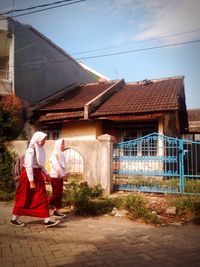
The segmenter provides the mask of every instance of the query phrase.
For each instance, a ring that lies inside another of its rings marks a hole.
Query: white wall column
[[[113,168],[112,164],[113,160],[113,144],[114,138],[111,136],[107,134],[105,134],[98,137],[99,145],[99,161],[98,163],[99,167],[99,171],[100,183],[104,191],[109,194],[112,193],[113,189],[113,183],[112,178],[113,172]]]

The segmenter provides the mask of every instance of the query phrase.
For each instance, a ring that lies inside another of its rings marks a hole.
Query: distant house
[[[97,80],[94,75],[83,67],[69,55],[67,53],[30,25],[24,25],[12,19],[0,16],[0,95],[11,93],[15,93],[19,97],[30,105],[37,103],[62,90],[62,89],[69,90],[76,85],[89,83],[98,81]]]
[[[111,80],[107,77],[98,72],[91,68],[81,62],[78,63],[85,69],[98,81],[108,81]]]
[[[189,129],[188,136],[187,134],[186,138],[189,138],[195,141],[200,141],[200,109],[188,109],[188,117]]]
[[[145,80],[141,82],[127,83],[123,80],[117,81],[108,81],[76,86],[69,92],[63,92],[59,97],[58,95],[46,102],[34,107],[33,110],[32,123],[36,128],[45,130],[53,138],[63,137],[73,140],[79,139],[86,140],[94,140],[103,134],[109,134],[115,137],[116,142],[134,139],[148,134],[154,132],[174,137],[179,137],[188,130],[187,110],[186,109],[184,87],[184,77],[173,77],[156,80]]]

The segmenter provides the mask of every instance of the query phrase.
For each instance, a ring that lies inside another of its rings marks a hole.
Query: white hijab
[[[30,143],[29,144],[29,148],[31,148],[35,149],[37,162],[39,166],[44,166],[46,160],[44,147],[40,145],[40,143],[47,135],[48,134],[38,131],[36,132],[35,132],[31,139]]]
[[[64,170],[66,167],[65,157],[63,151],[61,151],[61,147],[62,143],[64,140],[65,139],[59,139],[55,141],[54,148],[53,152],[50,158],[50,161],[52,161],[54,156],[55,157],[56,157],[60,165]]]

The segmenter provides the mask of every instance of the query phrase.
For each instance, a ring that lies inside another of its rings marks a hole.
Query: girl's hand
[[[34,181],[30,182],[30,189],[36,190],[36,186]]]
[[[68,178],[66,174],[65,176],[61,177],[63,180],[64,181],[68,181]]]
[[[48,175],[46,175],[45,179],[47,184],[49,184],[51,181],[50,176]]]

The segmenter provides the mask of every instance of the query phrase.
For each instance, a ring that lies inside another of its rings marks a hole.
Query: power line
[[[60,7],[74,4],[86,1],[87,0],[80,0],[76,1],[70,0],[65,0],[61,1],[57,1],[61,3],[62,2],[66,2],[66,1],[68,2],[60,5],[56,4],[56,5],[54,4],[57,2],[53,3],[44,5],[43,6],[55,5],[51,7],[43,8],[42,8],[38,10],[32,11],[17,15],[13,15],[12,17],[18,17],[26,15],[35,13],[44,11]],[[23,10],[27,10],[34,9],[39,7],[41,6],[35,6],[31,7]],[[1,18],[1,20],[4,20],[8,18],[6,18]],[[2,13],[0,15],[4,15],[6,14]],[[18,10],[17,12],[23,12]],[[71,2],[72,1],[74,2]]]
[[[38,5],[25,8],[17,9],[12,9],[8,11],[1,13],[1,15],[7,15],[14,12],[21,12],[30,10],[43,7],[54,5],[59,4],[65,2],[70,2],[74,0],[60,0],[62,1],[58,1],[46,4]]]
[[[200,42],[200,39],[198,39],[196,40],[183,42],[171,44],[158,46],[144,48],[132,50],[127,51],[123,51],[116,53],[114,53],[99,55],[89,57],[75,58],[73,59],[77,60],[87,59],[98,58],[112,56],[124,54],[133,53],[150,50],[154,50],[169,47],[181,45],[184,45],[192,43],[196,43]],[[54,63],[64,62],[67,60],[63,60],[64,59],[60,60],[48,60],[42,61],[28,62],[21,64],[16,64],[12,66],[9,67],[12,67],[24,66],[35,65],[43,64]]]
[[[142,51],[158,49],[168,47],[174,46],[183,45],[191,43],[195,43],[200,42],[200,39],[197,40],[189,41],[177,43],[165,45],[163,45],[152,47],[143,48],[139,49],[124,51],[113,53],[99,55],[93,56],[84,57],[76,58],[74,59],[79,60],[87,59],[98,58],[112,56],[116,55],[132,53]]]
[[[160,40],[165,39],[171,37],[179,36],[185,34],[193,33],[198,32],[200,31],[200,29],[196,29],[196,30],[187,31],[178,33],[176,33],[169,35],[164,35],[160,37],[156,38],[146,39],[147,40],[137,41],[130,44],[144,43],[142,42],[144,42]],[[83,54],[94,52],[110,49],[117,48],[125,46],[129,45],[128,44],[124,44],[122,45],[118,45],[105,47],[91,50],[81,51],[82,52],[71,53],[72,56]]]

